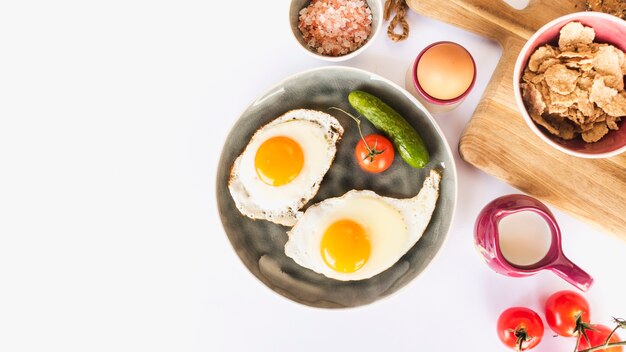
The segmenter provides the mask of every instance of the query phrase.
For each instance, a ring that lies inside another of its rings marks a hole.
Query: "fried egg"
[[[337,198],[330,198],[309,207],[288,234],[288,240],[285,246],[285,253],[298,264],[333,279],[344,281],[368,279],[388,269],[415,245],[422,235],[429,223],[438,199],[441,176],[438,171],[431,171],[420,191],[414,198],[398,199],[381,196],[370,190],[353,190]]]
[[[288,112],[258,129],[252,137],[242,153],[233,163],[229,183],[229,190],[237,207],[242,214],[254,219],[262,219],[286,226],[292,226],[301,215],[300,208],[316,195],[322,180],[331,165],[337,150],[336,145],[343,133],[343,128],[333,116],[319,111],[303,109],[297,109]]]

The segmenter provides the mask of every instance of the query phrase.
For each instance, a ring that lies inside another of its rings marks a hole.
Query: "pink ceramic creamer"
[[[593,278],[573,263],[564,255],[561,245],[561,235],[559,227],[551,211],[542,203],[536,199],[525,195],[513,194],[497,198],[485,206],[480,213],[475,224],[475,244],[479,252],[490,267],[498,273],[514,277],[530,276],[541,270],[547,269],[553,272],[581,290],[586,291],[590,288],[593,282]],[[534,264],[526,266],[517,266],[510,263],[505,259],[500,247],[498,222],[506,216],[525,211],[534,212],[545,220],[551,234],[551,243],[546,255],[540,260]]]

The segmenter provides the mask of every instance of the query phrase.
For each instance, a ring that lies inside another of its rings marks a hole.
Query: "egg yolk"
[[[302,169],[304,162],[304,157],[302,149],[298,143],[288,137],[278,136],[269,139],[262,143],[258,149],[255,158],[255,167],[258,177],[265,183],[272,186],[279,186],[287,184],[295,179],[299,174]]]
[[[332,223],[326,230],[322,238],[321,245],[321,254],[324,261],[329,267],[338,272],[345,273],[352,273],[362,268],[369,258],[371,249],[370,242],[365,230],[361,225],[351,220],[345,219]]]

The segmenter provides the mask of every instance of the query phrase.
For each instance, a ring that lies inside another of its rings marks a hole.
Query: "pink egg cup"
[[[541,28],[530,38],[522,49],[515,64],[513,82],[515,98],[519,109],[526,123],[535,134],[549,145],[567,154],[584,158],[605,158],[614,156],[626,151],[626,119],[622,119],[619,130],[611,131],[599,141],[594,143],[586,143],[580,137],[572,140],[564,140],[551,134],[535,124],[526,109],[521,94],[520,83],[521,77],[531,55],[537,48],[546,44],[557,46],[561,28],[571,22],[579,22],[585,26],[593,28],[596,34],[594,42],[611,44],[626,52],[626,21],[614,16],[598,12],[579,12],[560,17],[548,23]]]
[[[523,277],[533,275],[542,270],[549,270],[581,290],[586,291],[590,288],[593,282],[593,278],[572,262],[563,254],[561,243],[561,232],[554,216],[546,206],[535,198],[519,194],[513,194],[497,198],[484,207],[477,218],[475,226],[475,244],[478,250],[489,266],[495,271],[501,274],[513,277]],[[546,221],[551,233],[551,245],[545,257],[533,265],[526,266],[517,266],[507,262],[500,249],[498,224],[501,219],[509,215],[524,211],[531,211],[539,215]]]
[[[452,110],[461,104],[470,93],[476,81],[477,72],[474,58],[468,50],[459,44],[451,41],[440,41],[431,44],[424,48],[418,55],[406,73],[405,80],[405,88],[423,104],[427,107],[430,112],[446,112]],[[417,68],[422,57],[427,51],[433,47],[442,44],[452,44],[460,47],[467,52],[472,62],[473,68],[473,77],[471,83],[464,93],[455,98],[447,100],[438,99],[429,95],[421,86],[417,74]]]

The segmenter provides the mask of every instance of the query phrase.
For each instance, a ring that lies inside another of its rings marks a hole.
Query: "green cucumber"
[[[356,90],[349,93],[348,98],[349,102],[353,108],[368,120],[378,129],[384,132],[390,139],[401,157],[411,166],[415,168],[422,168],[428,164],[429,160],[429,154],[422,139],[414,128],[395,110],[374,95],[361,91]]]

